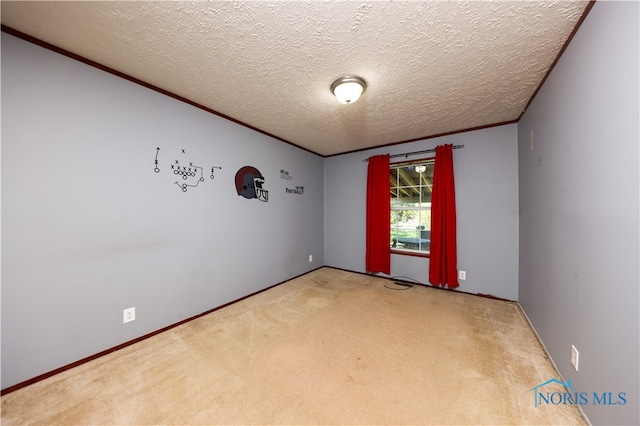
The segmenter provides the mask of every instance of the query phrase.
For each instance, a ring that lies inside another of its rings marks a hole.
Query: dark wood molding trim
[[[321,157],[325,156],[303,147],[282,138],[243,122],[209,108],[178,95],[106,66],[46,42],[2,24],[0,30],[6,33],[21,39],[83,63],[147,88],[205,111],[212,114],[280,141]]]
[[[560,59],[560,58],[572,40],[584,21],[596,2],[596,0],[591,0],[584,10],[582,15],[553,62],[538,86],[529,100],[525,107],[516,121],[519,121],[527,110],[540,90],[554,68]]]
[[[310,271],[303,273],[281,282],[234,300],[178,322],[154,331],[129,341],[123,343],[100,352],[45,373],[1,390],[0,397],[12,392],[48,378],[106,355],[137,343],[191,321],[209,314],[223,308],[234,304],[280,285],[315,271],[323,267],[323,265]]]
[[[324,156],[326,158],[359,152],[365,151],[397,145],[413,142],[431,139],[463,133],[495,127],[517,123],[518,119],[506,121],[503,122],[485,125],[469,128],[448,132],[432,135],[415,138],[391,143],[375,146],[358,149]]]

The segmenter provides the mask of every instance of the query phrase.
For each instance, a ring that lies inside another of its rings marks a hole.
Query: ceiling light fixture
[[[365,80],[356,76],[345,76],[333,82],[331,86],[331,91],[341,103],[348,104],[356,102],[367,87]]]
[[[426,170],[426,165],[419,165],[415,167],[415,171],[419,173],[424,173]]]

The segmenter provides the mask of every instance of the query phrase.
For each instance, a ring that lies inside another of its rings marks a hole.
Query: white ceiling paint
[[[245,1],[179,2],[175,1],[83,2],[2,2],[2,24],[168,91],[323,156],[510,121],[518,119],[583,14],[587,1],[558,1],[335,1]],[[366,80],[369,86],[357,104],[345,105],[338,103],[329,90],[332,82],[343,75],[358,75]]]

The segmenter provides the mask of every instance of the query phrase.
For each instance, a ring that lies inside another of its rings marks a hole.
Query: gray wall
[[[519,141],[520,205],[520,302],[565,379],[569,379],[578,392],[627,392],[627,405],[583,405],[583,409],[594,424],[639,424],[639,358],[639,168],[639,2],[597,2],[518,126]],[[570,364],[571,345],[575,345],[580,352],[579,372],[575,372]],[[530,144],[532,131],[534,139],[533,150]]]
[[[2,33],[2,388],[7,387],[306,272],[323,265],[323,162],[322,158],[94,68]],[[265,177],[270,201],[246,200],[235,193],[234,175],[244,165],[255,166]],[[205,181],[183,193],[174,182],[178,179],[169,168],[176,159],[182,165],[204,166]],[[135,305],[138,319],[123,326],[122,310]],[[304,186],[304,195],[285,194],[285,187]],[[280,179],[280,169],[290,171],[293,181]],[[153,172],[157,146],[161,148],[158,158],[160,173]],[[222,166],[210,180],[210,166]]]
[[[361,161],[373,155],[385,153],[395,154],[434,148],[438,145],[448,143],[466,145],[463,149],[454,150],[454,169],[456,188],[457,217],[458,269],[467,271],[467,281],[460,281],[459,291],[487,294],[511,300],[518,300],[518,213],[517,126],[513,124],[410,143],[331,157],[325,159],[325,265],[365,273],[365,224],[367,163]],[[429,259],[403,255],[391,254],[391,275],[410,277],[424,283],[428,282]],[[426,158],[434,154],[423,154],[409,159]]]

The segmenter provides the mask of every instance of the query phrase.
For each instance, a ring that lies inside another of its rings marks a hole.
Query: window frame
[[[426,258],[430,258],[430,250],[426,252],[422,250],[399,248],[391,246],[390,249],[392,254],[394,254]],[[403,166],[425,164],[432,163],[435,167],[435,157],[428,157],[414,160],[408,160],[392,163],[390,163],[390,176],[392,170]],[[394,208],[392,203],[390,203],[390,211],[392,215],[394,210],[403,210],[400,208]],[[392,240],[392,234],[393,228],[390,223],[390,229],[389,231],[390,245]],[[422,187],[422,184],[421,186],[415,187],[419,192]],[[427,210],[423,208],[418,208],[414,210]],[[394,187],[396,188],[402,187],[398,184]],[[390,182],[391,189],[395,188],[393,187]],[[392,196],[390,190],[390,198]]]

